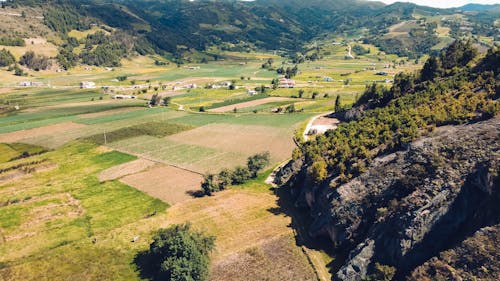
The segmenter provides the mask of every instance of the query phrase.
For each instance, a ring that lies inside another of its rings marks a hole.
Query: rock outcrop
[[[347,183],[333,188],[328,183],[320,186],[314,185],[305,172],[307,168],[296,162],[284,167],[278,177],[278,181],[287,182],[297,199],[297,205],[309,206],[313,220],[309,230],[311,236],[327,236],[338,247],[350,249],[350,253],[335,276],[341,280],[380,279],[380,266],[397,270],[395,275],[383,277],[397,279],[427,277],[432,279],[432,268],[447,263],[455,269],[453,273],[458,279],[465,271],[464,280],[471,280],[467,276],[474,276],[467,268],[459,269],[467,264],[448,257],[446,251],[460,246],[467,238],[481,234],[484,229],[493,240],[499,240],[497,227],[487,228],[500,223],[500,192],[499,169],[500,117],[473,124],[438,128],[435,132],[412,143],[407,150],[376,158],[366,172]],[[486,266],[486,270],[499,268],[498,259],[490,266]],[[493,247],[494,254],[498,255],[498,250]]]

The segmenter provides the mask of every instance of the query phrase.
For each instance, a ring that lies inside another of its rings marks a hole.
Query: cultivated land
[[[268,53],[245,53],[217,51],[225,60],[177,67],[174,63],[160,66],[153,64],[158,57],[132,57],[122,61],[123,66],[109,70],[103,68],[79,66],[63,73],[52,71],[29,72],[28,77],[14,77],[10,71],[0,70],[0,154],[0,279],[35,280],[41,275],[50,280],[86,279],[115,280],[135,280],[139,277],[132,260],[138,252],[147,248],[152,234],[159,228],[178,223],[191,222],[195,228],[217,236],[216,248],[212,255],[211,280],[318,280],[330,280],[325,264],[332,261],[321,252],[297,246],[295,234],[290,226],[292,219],[280,212],[277,198],[264,182],[270,172],[266,172],[244,185],[230,188],[211,197],[193,198],[193,193],[199,190],[202,174],[245,164],[248,156],[266,151],[271,153],[270,170],[290,157],[295,146],[293,138],[301,136],[311,118],[332,112],[337,94],[345,106],[352,104],[367,84],[380,80],[389,85],[393,74],[402,70],[410,71],[420,66],[410,63],[393,65],[399,58],[382,54],[372,45],[370,54],[346,61],[347,47],[325,43],[323,59],[299,64],[299,72],[295,79],[298,85],[295,89],[268,89],[264,95],[248,96],[247,89],[270,85],[271,79],[278,77],[275,70],[262,69],[261,65],[270,58],[274,59],[273,67],[292,66],[288,60]],[[150,108],[145,103],[157,92],[161,95],[171,97],[170,105]],[[80,81],[93,81],[107,89],[79,89]],[[236,82],[237,89],[204,87],[226,81]],[[20,81],[42,82],[43,86],[31,88],[17,86]],[[113,100],[114,94],[134,94],[137,100]],[[315,126],[332,125],[331,120],[316,119]],[[72,36],[83,37],[97,28],[84,33],[71,31]],[[298,112],[282,113],[292,104]],[[116,81],[117,76],[128,76],[126,81]],[[189,84],[198,84],[196,89],[186,89]],[[375,75],[379,71],[387,71],[387,76]],[[327,75],[334,82],[325,82]],[[208,112],[200,112],[200,106]]]

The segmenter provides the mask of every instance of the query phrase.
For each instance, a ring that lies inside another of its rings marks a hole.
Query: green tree
[[[340,95],[337,95],[335,102],[335,106],[334,108],[335,112],[340,112],[342,109],[340,98]]]
[[[239,166],[237,167],[236,167],[231,176],[232,184],[237,185],[245,183],[248,180],[252,177],[252,173],[248,168],[248,167]]]
[[[298,97],[301,98],[303,97],[304,91],[305,90],[300,89],[298,92]]]
[[[309,170],[309,173],[315,183],[320,183],[326,179],[327,175],[327,164],[325,160],[321,159],[314,161]]]
[[[11,65],[15,63],[15,58],[10,51],[6,50],[7,49],[4,49],[0,50],[0,67],[3,67]]]
[[[28,51],[20,58],[19,62],[20,64],[32,69],[36,71],[43,70],[47,69],[50,63],[47,57],[42,55],[38,55],[36,54],[32,51]]]
[[[150,100],[149,104],[152,106],[154,106],[159,105],[161,98],[158,94],[153,94]]]
[[[215,244],[215,237],[207,235],[201,232],[196,232],[192,230],[190,224],[184,224],[180,225],[175,225],[166,229],[160,229],[154,236],[148,251],[142,252],[137,255],[134,260],[143,276],[148,279],[157,280],[196,281],[202,281],[207,279],[209,271],[210,260],[209,255],[213,249]]]
[[[429,81],[440,75],[441,75],[442,71],[441,63],[437,57],[435,56],[431,56],[425,63],[420,75],[421,79],[421,81]]]
[[[253,177],[256,177],[258,172],[266,167],[270,162],[270,154],[268,151],[261,153],[252,156],[247,159],[247,165],[248,169]]]
[[[163,105],[165,106],[169,106],[171,102],[171,99],[173,98],[169,97],[164,97],[163,100]]]
[[[219,190],[223,190],[232,183],[232,175],[231,171],[227,169],[222,169],[224,170],[220,171],[217,177],[218,184],[218,188]]]
[[[209,196],[213,195],[211,194],[218,191],[218,186],[216,182],[216,178],[214,174],[205,174],[204,177],[203,181],[201,185],[202,191],[203,191],[205,195]]]

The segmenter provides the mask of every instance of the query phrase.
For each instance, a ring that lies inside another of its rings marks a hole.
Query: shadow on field
[[[139,275],[141,279],[150,280],[160,280],[155,276],[157,270],[154,269],[152,265],[154,264],[150,252],[146,250],[147,251],[142,251],[136,254],[133,261],[133,264],[135,264],[139,273]]]
[[[297,207],[294,204],[296,200],[292,195],[289,187],[281,187],[272,189],[278,198],[277,201],[279,207],[267,209],[268,211],[276,215],[285,215],[291,217],[292,221],[290,227],[294,230],[296,245],[300,247],[305,247],[312,250],[319,250],[323,251],[334,259],[329,263],[325,265],[332,276],[332,280],[335,280],[335,273],[339,270],[342,265],[342,263],[348,256],[350,249],[343,249],[335,248],[332,242],[326,237],[310,237],[308,230],[312,221],[309,208]]]

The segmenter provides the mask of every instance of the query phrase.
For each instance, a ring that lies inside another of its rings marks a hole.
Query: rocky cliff
[[[500,131],[500,118],[469,124],[441,127],[409,144],[406,150],[380,156],[374,159],[363,173],[339,187],[335,178],[320,184],[314,184],[300,158],[283,168],[277,178],[277,183],[289,186],[295,196],[297,206],[305,206],[310,209],[312,221],[309,230],[311,237],[327,236],[338,249],[349,249],[349,254],[336,274],[339,280],[390,279],[401,280],[407,278],[413,280],[443,278],[447,280],[450,275],[457,280],[471,280],[475,278],[498,280],[499,260],[487,258],[499,256],[494,243],[499,241],[500,205],[499,155]],[[477,252],[472,251],[473,245],[484,246],[483,251]],[[483,242],[483,236],[489,239]]]

